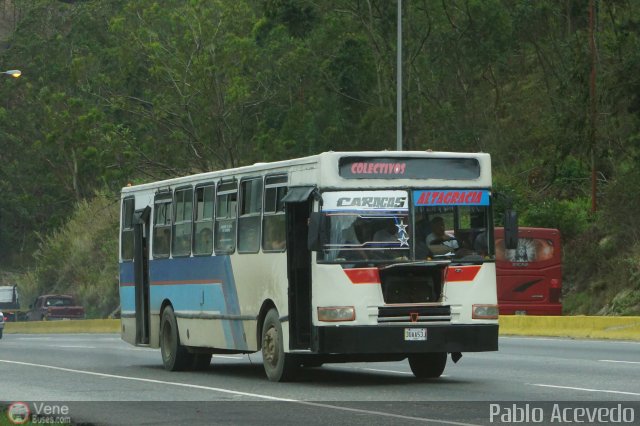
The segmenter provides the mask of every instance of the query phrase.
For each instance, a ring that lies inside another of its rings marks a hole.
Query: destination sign
[[[349,179],[391,179],[395,178],[414,179],[474,180],[480,177],[480,168],[479,161],[475,158],[430,158],[396,157],[379,158],[365,157],[341,157],[339,165],[339,173],[341,177]]]
[[[488,206],[490,190],[422,190],[413,192],[415,206],[468,205],[466,206],[477,205]]]

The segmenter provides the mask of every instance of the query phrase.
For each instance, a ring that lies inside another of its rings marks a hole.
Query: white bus
[[[249,353],[261,351],[266,375],[273,381],[291,380],[299,368],[334,362],[408,360],[412,371],[419,378],[438,378],[444,370],[448,353],[456,363],[463,352],[498,350],[498,314],[493,229],[490,155],[484,153],[386,152],[329,152],[303,158],[204,173],[123,188],[121,198],[120,258],[121,337],[131,344],[161,349],[163,364],[167,370],[205,369],[210,365],[212,354]],[[513,238],[508,226],[507,239]]]

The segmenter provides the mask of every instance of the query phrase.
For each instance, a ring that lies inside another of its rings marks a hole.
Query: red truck
[[[31,321],[55,320],[66,319],[85,319],[85,312],[84,308],[76,303],[74,297],[70,295],[53,294],[39,296],[30,307],[30,310],[27,315],[27,319]]]

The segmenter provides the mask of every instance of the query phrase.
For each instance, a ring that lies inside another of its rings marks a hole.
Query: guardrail
[[[565,316],[501,316],[499,320],[500,328],[500,335],[539,336],[604,339],[631,340],[640,341],[640,317]],[[44,333],[120,333],[120,320],[116,319],[72,320],[50,321],[20,322],[6,322],[4,332],[8,334],[13,333],[37,334]]]

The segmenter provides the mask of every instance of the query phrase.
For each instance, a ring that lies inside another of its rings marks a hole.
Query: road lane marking
[[[46,345],[50,347],[65,348],[75,348],[90,349],[94,349],[98,348],[96,346],[76,345]]]
[[[550,341],[563,342],[586,343],[598,342],[605,343],[611,343],[612,340],[599,339],[583,338],[573,338],[551,337],[520,336],[499,336],[499,340],[517,340],[540,341]],[[619,340],[615,340],[615,344],[625,344],[640,345],[640,341]]]
[[[610,390],[596,389],[586,388],[574,387],[562,386],[543,384],[537,384],[527,383],[527,385],[542,387],[554,388],[561,389],[576,390],[590,392],[594,392],[607,393],[627,395],[640,396],[640,393]]]
[[[640,364],[640,362],[629,361],[615,360],[599,360],[599,362],[619,363],[630,364]]]
[[[408,375],[413,375],[413,373],[411,372],[405,372],[393,370],[378,369],[370,368],[366,368],[362,367],[361,370],[371,371],[378,372],[382,372],[399,374]]]
[[[360,370],[377,372],[392,373],[406,375],[413,375],[413,373],[409,372],[405,372],[394,370],[379,369],[360,367],[338,366],[331,366],[330,368],[334,369],[351,370]]]
[[[372,415],[423,422],[461,426],[482,426],[477,424],[459,422],[437,419],[419,417],[415,417],[376,411],[366,410],[320,403],[277,397],[267,395],[237,391],[226,389],[185,383],[164,381],[160,380],[125,376],[59,367],[50,365],[32,363],[0,359],[0,363],[28,366],[86,375],[150,383],[206,390],[235,395],[245,396],[274,401],[287,402],[316,407],[363,414]]]
[[[360,370],[377,372],[390,373],[413,376],[414,374],[411,372],[407,372],[395,370],[381,369],[370,368],[362,367],[358,367],[336,366],[332,366],[331,368],[343,369]],[[446,375],[442,375],[439,377],[449,377]]]

